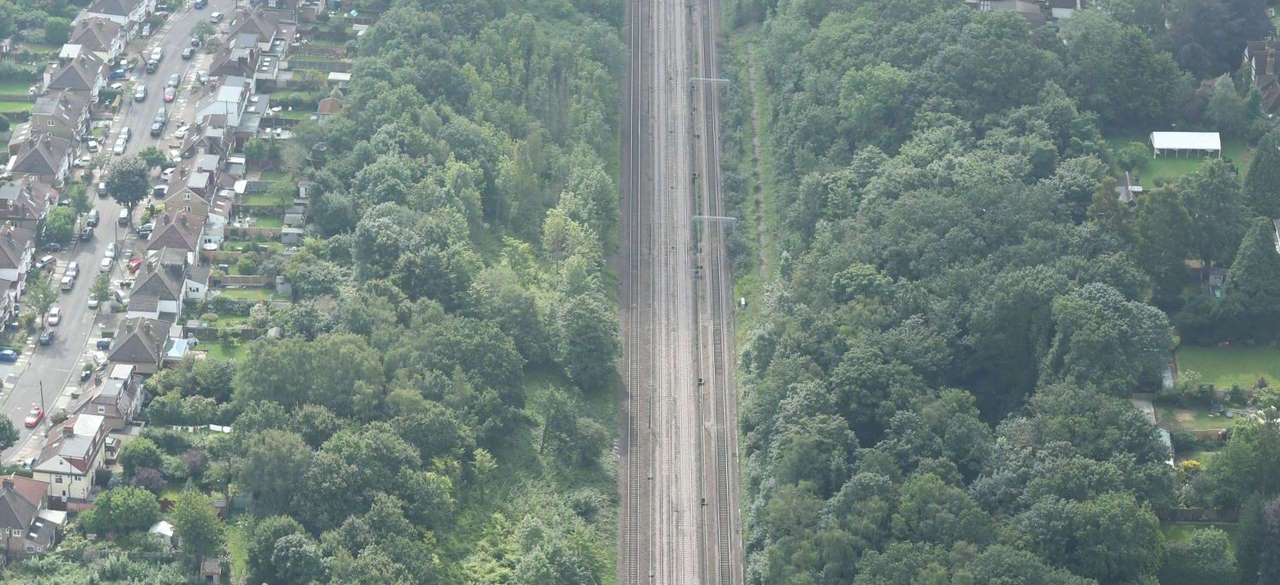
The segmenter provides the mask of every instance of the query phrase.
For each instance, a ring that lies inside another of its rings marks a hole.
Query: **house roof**
[[[0,184],[0,220],[12,220],[16,222],[26,222],[39,220],[53,202],[44,190],[37,192],[32,190],[30,182],[24,178],[17,181],[7,181]]]
[[[141,273],[133,287],[133,293],[129,295],[129,311],[155,311],[160,305],[160,301],[177,301],[182,291],[179,283],[174,283],[169,271],[162,268],[154,262],[143,262]]]
[[[208,205],[201,198],[197,204],[198,197],[194,197],[189,201],[184,201],[170,210],[166,205],[166,210],[156,221],[157,226],[145,249],[151,251],[173,248],[193,252],[198,250],[200,234],[207,218]],[[192,210],[187,212],[188,207]]]
[[[1154,148],[1164,150],[1196,150],[1221,151],[1221,146],[1220,136],[1218,132],[1151,132],[1151,142]]]
[[[91,53],[82,51],[76,57],[57,64],[50,64],[51,76],[47,89],[68,89],[76,91],[91,91],[97,82],[103,77],[106,63]]]
[[[320,114],[324,114],[326,115],[340,113],[343,107],[343,102],[339,99],[335,97],[326,97],[318,101],[317,112]]]
[[[70,140],[46,132],[31,138],[26,142],[22,144],[12,171],[17,174],[26,174],[41,177],[55,177],[64,166],[71,147]]]
[[[108,51],[121,33],[121,26],[108,18],[100,17],[87,17],[77,23],[70,36],[70,42],[79,44],[90,51]]]
[[[104,424],[104,417],[93,414],[77,414],[62,424],[63,428],[70,426],[72,433],[56,432],[52,434],[43,447],[34,470],[38,472],[83,475],[88,471],[97,444],[94,440]]]
[[[29,229],[2,226],[0,230],[0,269],[17,269],[27,249],[34,240],[34,232]]]
[[[107,14],[124,17],[129,15],[137,6],[143,0],[95,0],[85,11],[90,13]]]
[[[255,34],[264,40],[268,40],[275,36],[279,28],[278,24],[275,19],[268,16],[261,10],[250,11],[246,10],[239,10],[231,24],[231,39],[243,34]]]
[[[48,483],[13,474],[0,478],[0,528],[25,530],[30,527],[39,514],[44,495],[48,487]]]
[[[112,362],[134,364],[157,364],[162,360],[168,336],[168,324],[158,320],[139,317],[124,320],[118,330],[109,350],[108,359]]]

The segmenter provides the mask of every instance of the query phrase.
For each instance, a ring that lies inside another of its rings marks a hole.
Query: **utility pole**
[[[43,413],[45,410],[45,405],[43,387],[43,380],[39,381],[40,403],[41,412]]]

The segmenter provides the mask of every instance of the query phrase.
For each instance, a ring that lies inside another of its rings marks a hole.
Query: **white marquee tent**
[[[1221,157],[1221,140],[1218,132],[1152,132],[1150,137],[1154,152],[1154,156],[1158,157],[1162,155],[1186,153],[1197,154],[1215,154]]]

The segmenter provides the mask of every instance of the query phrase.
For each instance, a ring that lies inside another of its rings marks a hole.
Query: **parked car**
[[[39,270],[47,269],[51,270],[56,267],[56,259],[51,255],[45,255],[36,261],[35,268]]]
[[[90,293],[88,297],[87,305],[89,309],[97,309],[100,303],[95,294]]]
[[[164,90],[163,100],[167,103],[175,101],[176,95],[176,88],[170,87]]]
[[[63,276],[60,282],[60,288],[63,292],[67,292],[71,291],[74,287],[74,283],[75,279],[69,276]]]
[[[147,90],[145,85],[139,85],[135,87],[134,95],[134,99],[136,102],[140,102],[144,101],[147,96]]]
[[[109,74],[108,81],[114,81],[124,79],[127,77],[127,69],[120,67],[112,70]]]
[[[126,148],[126,140],[122,138],[117,140],[113,147],[112,152],[115,155],[121,155],[125,152]]]
[[[104,272],[109,272],[111,269],[113,261],[111,258],[104,258],[100,262],[100,270]]]
[[[95,346],[97,350],[109,350],[112,340],[111,338],[100,338],[95,341]]]
[[[96,139],[89,139],[86,145],[89,152],[94,153],[99,152],[100,146]]]
[[[110,259],[114,259],[117,251],[117,247],[115,242],[110,242],[107,247],[105,253],[105,257]]]
[[[41,250],[47,252],[58,252],[62,251],[63,247],[60,243],[56,242],[48,242],[41,247]]]
[[[207,6],[208,0],[196,0],[192,3],[195,9],[202,9]]]
[[[16,362],[19,355],[16,351],[9,349],[0,350],[0,362],[6,362],[11,363]]]
[[[177,167],[170,167],[163,170],[161,174],[161,178],[164,183],[168,182],[174,173]]]
[[[87,241],[93,238],[94,230],[92,226],[87,226],[82,229],[79,237],[81,241]]]
[[[54,338],[54,334],[52,329],[43,329],[39,336],[39,341],[40,345],[46,346],[51,344]]]
[[[24,419],[24,425],[28,428],[34,428],[40,423],[44,416],[44,412],[43,408],[37,406],[32,408],[32,409]]]
[[[223,13],[219,12],[210,13],[209,21],[216,24],[219,23],[223,20]]]
[[[86,225],[90,227],[96,227],[100,221],[100,216],[99,212],[95,207],[88,212],[86,220]],[[102,188],[100,191],[105,191],[105,184],[101,184]]]
[[[121,209],[118,218],[118,225],[123,226],[128,226],[130,221],[129,212],[127,209]]]
[[[120,136],[126,143],[131,139],[131,130],[128,126],[121,129]]]
[[[205,71],[198,71],[196,74],[196,81],[202,85],[207,84],[210,78],[208,73]]]
[[[201,43],[201,42],[198,36],[193,36],[190,41],[191,48],[192,47],[199,47]]]
[[[60,322],[61,316],[61,312],[59,306],[54,306],[49,309],[47,317],[47,324],[50,326],[57,326]]]
[[[192,59],[195,53],[195,49],[192,47],[187,47],[182,50],[181,55],[182,60],[188,60]]]
[[[146,73],[155,73],[158,69],[159,62],[154,60],[149,60],[146,62],[145,69]]]
[[[78,277],[79,272],[78,261],[72,261],[68,263],[68,264],[64,274],[74,279]]]
[[[163,134],[164,124],[159,121],[154,121],[150,129],[150,135],[153,137],[158,137]]]
[[[181,75],[178,73],[172,73],[169,77],[166,83],[166,87],[175,88],[179,86],[181,81]]]

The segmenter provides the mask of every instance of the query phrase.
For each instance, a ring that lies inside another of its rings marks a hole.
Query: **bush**
[[[1171,442],[1175,453],[1187,453],[1194,450],[1198,444],[1195,435],[1189,432],[1181,431],[1171,433]]]

